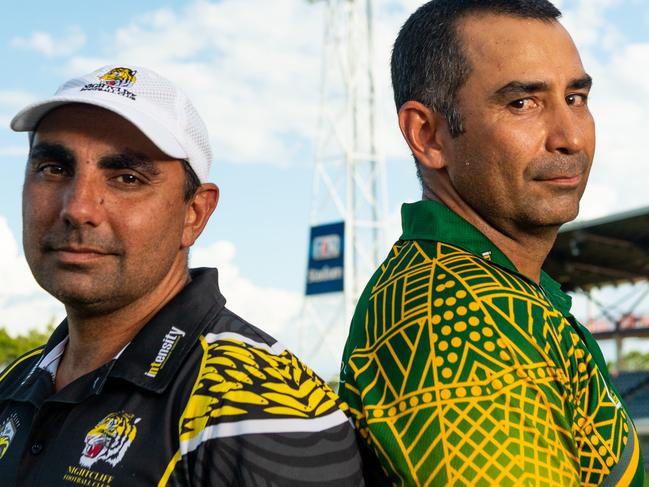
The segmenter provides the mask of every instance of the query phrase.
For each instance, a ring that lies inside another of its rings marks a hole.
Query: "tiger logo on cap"
[[[88,433],[85,438],[83,451],[80,461],[80,465],[90,468],[95,462],[101,460],[115,466],[121,461],[137,434],[137,429],[136,424],[141,420],[132,414],[123,411],[119,412],[110,413],[93,428]]]
[[[123,67],[118,67],[110,70],[110,71],[99,77],[101,82],[110,86],[122,88],[127,88],[136,82],[136,72],[138,71]]]

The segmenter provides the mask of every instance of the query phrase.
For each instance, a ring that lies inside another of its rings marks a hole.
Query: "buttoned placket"
[[[78,379],[59,392],[55,393],[53,379],[48,370],[39,368],[22,386],[37,394],[32,394],[29,401],[36,410],[34,414],[17,473],[17,484],[22,485],[42,485],[47,481],[48,467],[53,453],[51,449],[56,443],[62,425],[77,405],[91,397],[100,393],[114,365],[114,360],[89,375]]]

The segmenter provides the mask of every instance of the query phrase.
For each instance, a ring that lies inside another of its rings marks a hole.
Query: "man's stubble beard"
[[[131,304],[152,291],[159,285],[170,271],[175,259],[174,255],[170,255],[163,261],[156,261],[154,267],[150,261],[146,267],[139,265],[134,269],[127,268],[127,264],[117,257],[107,257],[111,259],[119,259],[115,265],[104,263],[107,268],[90,269],[79,272],[78,285],[75,284],[74,271],[57,270],[50,272],[46,272],[41,275],[34,274],[39,285],[63,304],[68,312],[73,311],[80,316],[93,316],[104,315],[118,310]],[[64,271],[68,275],[60,275]]]
[[[579,204],[586,182],[582,182],[581,188],[564,190],[564,195],[568,197],[571,208],[567,208],[561,193],[554,197],[539,198],[534,192],[516,189],[517,195],[507,191],[497,193],[489,186],[487,177],[481,178],[470,172],[476,168],[482,171],[488,171],[483,162],[475,163],[476,159],[469,154],[458,165],[464,171],[453,181],[449,172],[451,183],[464,202],[493,227],[508,235],[512,230],[530,235],[544,235],[550,232],[556,232],[561,225],[576,218],[579,210]],[[535,179],[548,179],[565,175],[583,174],[585,178],[590,166],[590,162],[585,152],[567,155],[560,154],[536,159],[529,162],[522,175],[523,179],[531,189]]]

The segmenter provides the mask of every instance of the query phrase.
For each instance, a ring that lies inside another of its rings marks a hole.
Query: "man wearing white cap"
[[[25,256],[38,283],[66,306],[67,316],[45,345],[22,356],[0,375],[0,477],[2,485],[94,486],[209,485],[361,485],[360,462],[350,425],[335,394],[316,375],[270,337],[226,309],[218,287],[216,269],[188,269],[188,253],[218,203],[218,188],[207,180],[211,159],[207,130],[190,101],[171,82],[142,67],[108,66],[64,84],[53,97],[25,108],[10,123],[15,131],[29,131],[31,144],[23,191],[23,237]]]

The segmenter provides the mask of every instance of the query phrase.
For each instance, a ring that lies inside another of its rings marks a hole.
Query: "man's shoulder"
[[[226,307],[224,307],[213,321],[204,332],[205,336],[209,336],[213,339],[216,336],[223,337],[231,335],[236,335],[239,339],[264,346],[272,347],[279,343],[275,338],[258,327],[252,324]]]
[[[428,266],[433,265],[439,261],[445,261],[449,259],[465,259],[469,262],[478,262],[483,259],[461,246],[455,244],[437,240],[413,239],[415,240],[399,240],[393,246],[390,253],[382,264],[381,268],[386,270],[389,268],[397,270],[401,270],[408,269],[419,266]]]
[[[493,286],[508,285],[510,281],[501,279],[502,274],[509,274],[514,281],[522,280],[506,269],[500,267],[490,261],[490,256],[488,252],[481,256],[475,254],[457,245],[441,241],[427,240],[408,240],[397,242],[371,281],[372,293],[394,284],[398,281],[407,284],[410,288],[422,290],[426,288],[424,281],[431,283],[431,279],[440,281],[434,288],[435,293],[442,293],[447,289],[443,284],[451,280],[460,278],[468,287],[489,283]]]
[[[45,344],[26,352],[7,364],[0,373],[0,393],[4,392],[12,388],[17,382],[21,382],[40,358],[45,348]]]
[[[476,297],[505,292],[528,295],[537,299],[542,299],[540,288],[509,268],[493,261],[491,251],[485,251],[481,256],[455,244],[431,240],[408,240],[397,242],[370,282],[371,290],[367,297],[398,282],[400,290],[404,284],[411,291],[428,292],[432,291],[437,295],[450,291],[455,284],[460,284],[467,289],[478,290]],[[424,285],[424,281],[433,286],[432,289]]]
[[[226,309],[222,313],[218,325],[210,326],[200,339],[203,350],[202,362],[181,422],[181,446],[188,451],[193,450],[198,444],[211,439],[256,434],[295,434],[331,431],[349,427],[348,419],[341,409],[342,404],[335,392],[318,376],[287,349],[267,334]]]
[[[398,322],[401,326],[418,325],[424,320],[432,319],[434,323],[457,321],[465,321],[470,313],[487,312],[485,307],[503,309],[509,306],[510,300],[535,305],[544,310],[549,306],[539,287],[508,269],[492,261],[489,254],[477,255],[459,246],[440,241],[424,240],[397,241],[388,257],[370,281],[359,301],[354,317],[344,357],[349,357],[353,349],[370,347],[385,334],[394,332],[393,325]],[[368,321],[374,326],[368,327]]]
[[[277,340],[229,310],[224,308],[216,325],[209,327],[201,338],[204,356],[197,382],[192,393],[193,398],[211,396],[219,397],[218,403],[211,403],[210,408],[220,408],[219,417],[230,412],[239,419],[244,417],[248,419],[285,418],[316,418],[339,412],[340,403],[338,397],[324,381]],[[344,415],[335,414],[338,425],[344,419]]]
[[[237,483],[236,479],[250,478],[252,482],[282,485],[362,485],[359,455],[352,426],[341,408],[342,404],[335,393],[314,373],[276,340],[225,308],[220,314],[218,322],[208,327],[199,340],[203,351],[200,369],[180,421],[180,454],[201,471],[204,479],[214,479],[212,483]]]

